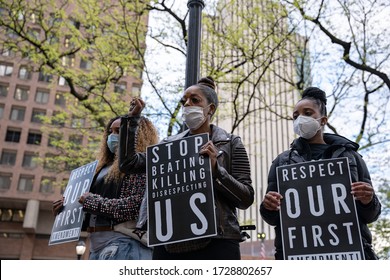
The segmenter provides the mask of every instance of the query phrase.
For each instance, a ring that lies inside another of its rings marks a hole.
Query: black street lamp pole
[[[201,16],[202,10],[205,5],[203,0],[189,0],[187,4],[189,11],[188,39],[187,51],[186,70],[185,89],[192,85],[196,84],[199,78],[200,72],[200,59],[201,37]]]

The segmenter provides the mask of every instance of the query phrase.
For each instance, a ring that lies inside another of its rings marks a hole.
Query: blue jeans
[[[95,252],[91,252],[89,256],[89,260],[152,260],[152,255],[153,249],[147,247],[143,245],[139,242],[135,240],[130,239],[126,239],[125,243],[117,240],[110,243],[106,246],[100,250]]]

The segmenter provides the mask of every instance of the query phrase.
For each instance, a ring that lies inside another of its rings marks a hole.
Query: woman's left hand
[[[85,200],[91,193],[87,192],[83,194],[82,194],[79,199],[79,203],[83,204]]]
[[[353,182],[351,186],[351,193],[354,197],[355,199],[359,201],[363,204],[365,205],[371,202],[374,196],[374,190],[372,186],[368,183],[364,182]]]
[[[210,158],[212,171],[213,173],[216,171],[217,163],[218,150],[215,146],[211,140],[202,146],[199,152],[202,155],[206,155]]]

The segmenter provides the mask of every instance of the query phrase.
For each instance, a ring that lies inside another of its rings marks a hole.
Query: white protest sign
[[[62,211],[56,216],[53,226],[49,242],[49,245],[52,245],[79,240],[84,214],[82,209],[82,205],[78,202],[80,196],[84,193],[89,191],[96,169],[98,161],[95,161],[73,170],[70,175],[68,183],[64,193],[64,202]]]
[[[210,159],[199,155],[199,150],[208,140],[208,133],[188,137],[175,141],[156,145],[147,148],[148,213],[148,234],[149,246],[166,244],[212,236],[216,235],[215,209],[212,180],[212,176],[210,166]]]
[[[282,197],[280,213],[284,259],[299,260],[362,260],[364,256],[355,202],[351,193],[351,182],[347,157],[334,159],[307,162],[277,167],[278,190]]]

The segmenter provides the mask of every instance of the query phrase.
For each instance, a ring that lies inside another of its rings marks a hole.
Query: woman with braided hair
[[[217,260],[228,259],[240,259],[240,244],[241,236],[237,214],[237,209],[246,209],[251,206],[254,200],[254,192],[251,179],[251,172],[247,153],[240,137],[231,134],[210,122],[218,106],[218,98],[216,93],[214,80],[210,77],[199,79],[198,83],[186,89],[181,100],[183,107],[183,120],[189,129],[178,134],[163,139],[162,144],[194,135],[208,132],[210,140],[202,146],[199,153],[210,157],[213,181],[217,227],[217,235],[210,238],[204,238],[153,247],[153,259],[188,260],[196,259],[201,260],[213,259]],[[137,127],[137,117],[142,111],[144,104],[142,100],[138,100],[127,121],[121,123],[121,142],[130,144],[119,148],[121,170],[146,169],[146,154],[136,153],[132,150],[133,135],[132,131]],[[126,150],[127,155],[123,155]]]
[[[292,142],[290,149],[278,155],[271,165],[268,177],[268,185],[266,193],[260,206],[260,211],[261,215],[266,222],[275,227],[276,236],[275,241],[275,259],[283,259],[283,254],[282,239],[280,225],[279,207],[281,203],[282,195],[278,193],[277,184],[277,176],[276,169],[278,166],[315,160],[347,157],[348,159],[352,183],[351,188],[351,192],[356,201],[356,207],[365,255],[365,259],[375,259],[376,256],[371,247],[372,237],[367,224],[371,223],[377,220],[381,212],[381,205],[372,186],[370,175],[365,163],[358,151],[359,145],[339,135],[324,133],[324,127],[327,123],[326,96],[325,92],[318,88],[314,87],[309,87],[302,93],[302,99],[297,102],[293,111],[294,129],[295,133],[300,136]]]

